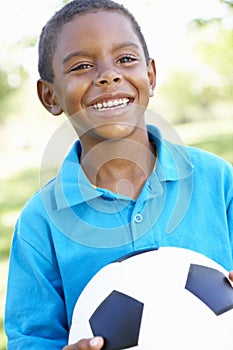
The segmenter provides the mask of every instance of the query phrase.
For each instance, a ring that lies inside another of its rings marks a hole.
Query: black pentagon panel
[[[203,302],[218,316],[232,309],[233,309],[233,289],[230,283],[223,273],[215,269],[208,267],[200,265],[195,264],[191,264],[190,267],[185,287],[188,290],[197,297]]]
[[[114,290],[103,301],[94,312],[89,320],[92,331],[95,336],[101,336],[105,339],[104,350],[118,350],[133,347],[138,345],[139,334],[144,304],[137,300],[129,296],[118,291]]]

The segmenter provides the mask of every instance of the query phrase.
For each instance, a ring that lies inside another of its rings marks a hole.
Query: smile
[[[117,99],[113,99],[106,101],[99,102],[94,104],[93,107],[96,110],[100,112],[102,111],[111,110],[117,108],[122,108],[128,105],[130,101],[130,99],[128,98],[121,98]]]

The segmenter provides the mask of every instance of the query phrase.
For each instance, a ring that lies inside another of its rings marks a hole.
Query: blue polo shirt
[[[228,270],[233,269],[233,173],[231,165],[217,156],[195,148],[175,145],[163,139],[156,127],[148,126],[150,141],[156,144],[158,157],[155,169],[147,180],[137,200],[100,188],[94,187],[88,180],[79,163],[81,148],[79,141],[75,142],[65,159],[56,177],[34,194],[24,207],[16,224],[11,251],[5,318],[5,329],[9,340],[8,350],[29,349],[60,349],[67,344],[68,334],[74,306],[82,290],[95,273],[107,264],[123,256],[134,252],[166,246],[187,248],[203,254],[216,261]]]

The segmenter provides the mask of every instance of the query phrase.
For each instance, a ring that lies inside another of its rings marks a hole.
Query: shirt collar
[[[80,164],[79,157],[81,153],[81,145],[79,141],[76,141],[72,147],[70,151],[64,160],[56,178],[54,191],[57,205],[57,209],[61,209],[79,204],[90,200],[97,197],[101,196],[97,189],[90,182],[86,176]]]
[[[160,181],[172,181],[181,180],[186,178],[192,174],[193,170],[193,163],[192,165],[186,146],[172,143],[165,139],[163,139],[161,133],[155,126],[150,125],[147,126],[149,138],[152,142],[156,144],[157,154],[158,159],[157,160],[156,167],[155,171]]]
[[[68,154],[64,160],[62,165],[55,180],[54,194],[58,210],[87,202],[95,198],[100,197],[104,194],[111,197],[104,189],[99,189],[92,185],[86,176],[80,164],[79,157],[81,153],[81,145],[79,141],[76,141]],[[174,181],[183,179],[191,175],[193,168],[186,149],[185,146],[175,145],[166,140],[163,140],[160,132],[155,126],[147,125],[150,141],[156,144],[157,153],[158,157],[155,170],[152,176],[158,177],[159,181]],[[117,199],[118,195],[115,196]]]

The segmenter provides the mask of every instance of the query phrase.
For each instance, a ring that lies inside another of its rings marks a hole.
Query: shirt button
[[[143,221],[143,217],[142,214],[138,213],[137,213],[134,218],[134,221],[137,223],[141,223]]]
[[[153,190],[151,185],[149,183],[148,187],[149,191],[152,191]]]

